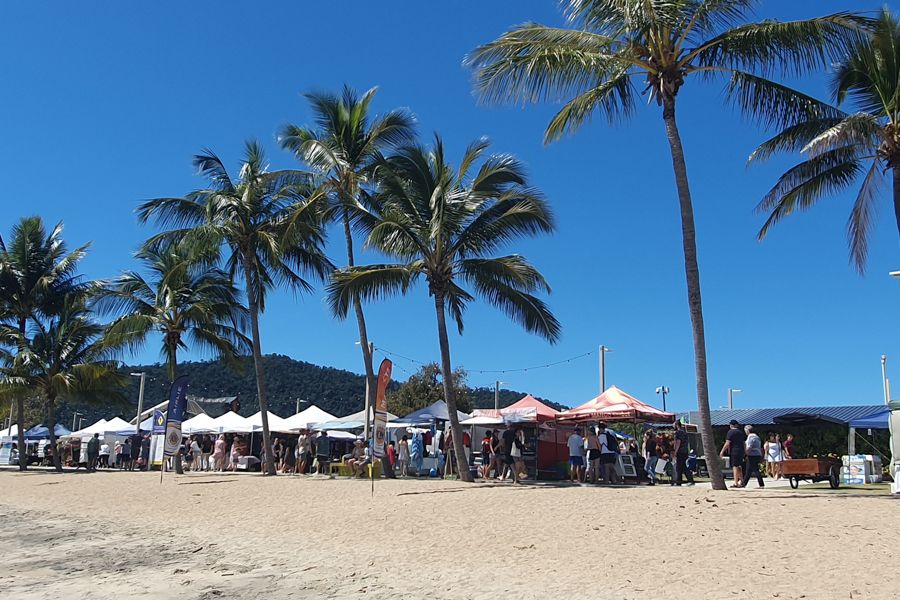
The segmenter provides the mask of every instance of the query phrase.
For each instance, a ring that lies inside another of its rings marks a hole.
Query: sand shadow
[[[177,481],[175,485],[200,485],[211,484],[232,483],[237,480],[233,479],[226,479],[224,480],[196,481]]]

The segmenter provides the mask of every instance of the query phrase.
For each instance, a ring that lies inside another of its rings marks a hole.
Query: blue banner
[[[158,410],[154,410],[153,416],[152,427],[151,435],[161,435],[165,433],[166,425],[166,419],[165,415],[162,411]]]
[[[182,440],[181,427],[185,412],[186,406],[186,397],[188,385],[188,379],[185,375],[172,382],[170,389],[165,431],[165,443],[164,452],[165,456],[172,456],[176,454]]]

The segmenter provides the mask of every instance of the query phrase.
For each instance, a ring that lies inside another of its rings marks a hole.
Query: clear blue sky
[[[678,207],[659,110],[645,107],[632,122],[611,130],[599,120],[573,137],[548,147],[540,142],[553,107],[502,108],[478,106],[461,60],[468,50],[525,20],[561,23],[554,1],[499,0],[490,2],[297,2],[11,3],[4,6],[8,26],[0,41],[4,97],[0,120],[0,172],[4,181],[0,231],[8,232],[13,221],[29,213],[66,224],[65,237],[72,245],[94,241],[83,269],[91,277],[110,277],[134,265],[131,252],[152,230],[137,224],[132,211],[140,199],[184,194],[202,184],[191,170],[191,155],[208,145],[236,168],[244,139],[255,136],[269,148],[272,168],[292,167],[294,159],[277,149],[274,132],[285,122],[310,123],[303,91],[380,86],[375,110],[406,107],[415,112],[424,138],[438,130],[457,156],[471,139],[487,135],[497,151],[514,153],[529,165],[532,182],[546,193],[558,215],[558,233],[508,248],[528,255],[548,277],[554,290],[549,300],[565,329],[557,347],[524,332],[495,310],[475,304],[468,313],[466,335],[451,339],[454,364],[473,370],[515,368],[552,362],[594,350],[593,355],[560,367],[498,376],[509,386],[574,406],[597,394],[597,346],[602,343],[614,349],[607,359],[607,380],[653,404],[657,385],[670,386],[670,408],[695,407],[693,353],[685,290]],[[776,228],[763,244],[754,238],[762,219],[752,209],[790,159],[747,170],[744,160],[765,134],[722,105],[720,88],[692,80],[680,97],[680,119],[695,202],[713,407],[724,404],[728,386],[743,388],[737,406],[772,406],[882,402],[879,356],[885,352],[900,389],[900,352],[896,319],[900,282],[886,275],[900,266],[897,236],[887,195],[882,202],[866,277],[859,277],[848,264],[844,233],[851,197],[836,197]],[[319,293],[299,299],[284,291],[274,296],[262,321],[263,351],[361,372],[355,323],[331,320]],[[370,335],[377,345],[425,361],[438,357],[433,305],[423,287],[407,298],[367,306]],[[796,1],[764,1],[759,17],[796,18],[846,9],[873,10],[884,4],[878,0]],[[823,78],[802,82],[805,90],[824,97]],[[157,340],[132,360],[157,361]],[[470,384],[491,386],[497,375],[472,373]],[[330,255],[342,263],[339,231],[330,242]],[[397,376],[416,367],[397,359]]]

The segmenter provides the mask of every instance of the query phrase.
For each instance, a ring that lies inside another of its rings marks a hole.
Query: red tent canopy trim
[[[599,396],[577,407],[558,413],[557,420],[562,421],[631,421],[674,422],[676,414],[662,411],[635,398],[615,386],[611,386]]]

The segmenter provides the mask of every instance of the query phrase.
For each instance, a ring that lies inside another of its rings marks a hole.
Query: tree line
[[[554,343],[562,328],[542,298],[551,289],[543,275],[520,254],[498,254],[516,239],[554,232],[552,206],[529,181],[521,164],[511,155],[490,153],[487,141],[476,138],[454,164],[437,134],[427,144],[419,141],[413,115],[401,109],[374,116],[369,109],[376,90],[359,95],[347,87],[340,94],[307,94],[314,125],[287,125],[279,131],[280,145],[298,159],[298,169],[269,171],[261,145],[248,140],[239,169],[232,174],[215,152],[204,149],[193,160],[206,185],[181,197],[158,198],[139,204],[138,217],[162,230],[145,241],[137,257],[142,269],[108,282],[82,281],[75,267],[87,248],[66,253],[57,228],[47,235],[39,219],[23,219],[0,250],[0,309],[3,374],[1,393],[15,398],[20,423],[26,396],[41,397],[51,426],[56,402],[82,396],[118,399],[124,379],[113,357],[143,345],[152,335],[158,340],[169,380],[179,372],[178,352],[188,347],[205,350],[234,367],[249,353],[263,425],[263,444],[269,444],[267,384],[258,325],[269,293],[279,287],[307,293],[322,281],[334,316],[355,318],[370,395],[376,391],[364,304],[410,291],[421,280],[435,309],[443,395],[448,404],[457,460],[463,460],[447,321],[463,333],[465,306],[478,299],[495,306],[524,328]],[[544,132],[547,144],[577,131],[596,114],[613,123],[635,116],[641,95],[659,109],[671,155],[681,219],[688,305],[693,331],[697,395],[705,455],[716,457],[709,413],[705,335],[691,187],[677,117],[679,92],[689,82],[723,84],[725,100],[760,124],[778,131],[750,157],[757,162],[780,152],[799,153],[804,160],[784,174],[757,207],[768,216],[759,237],[780,220],[862,180],[848,223],[851,257],[858,269],[864,267],[880,177],[893,175],[893,202],[900,231],[900,134],[897,127],[900,108],[900,27],[887,9],[875,18],[848,12],[795,21],[750,21],[755,0],[567,0],[567,28],[525,23],[472,51],[464,63],[474,71],[476,94],[485,102],[565,101]],[[791,88],[778,79],[827,70],[833,81],[833,105]],[[323,253],[324,239],[332,222],[343,235],[347,254],[338,265]],[[391,263],[358,266],[354,233]],[[718,463],[709,461],[714,488],[725,488]],[[264,472],[275,474],[269,452]],[[469,470],[460,463],[458,472],[467,480]]]

